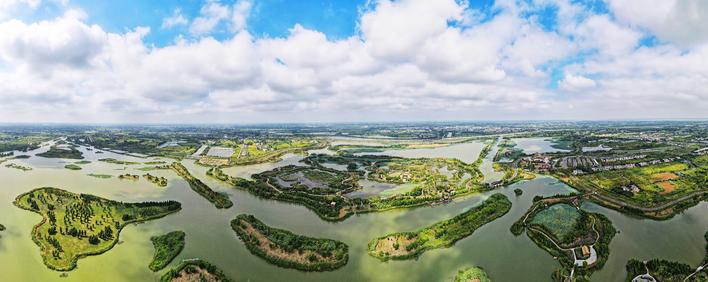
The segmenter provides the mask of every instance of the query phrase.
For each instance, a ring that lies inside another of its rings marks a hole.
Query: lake
[[[323,281],[443,281],[454,276],[458,269],[475,265],[483,267],[494,281],[550,281],[550,274],[560,266],[550,255],[539,248],[525,235],[514,237],[508,229],[530,206],[534,196],[567,193],[573,190],[553,178],[543,177],[458,200],[446,205],[356,215],[342,222],[334,223],[324,221],[302,206],[257,198],[206,176],[206,168],[186,160],[182,162],[191,172],[215,190],[228,193],[235,206],[219,211],[210,203],[188,188],[188,184],[169,170],[150,171],[154,175],[168,177],[169,185],[162,189],[142,179],[138,182],[94,178],[85,175],[91,173],[116,175],[126,173],[143,174],[138,165],[125,166],[98,162],[97,158],[112,158],[143,162],[155,159],[141,159],[109,153],[100,154],[80,148],[91,162],[78,172],[62,168],[68,161],[36,157],[12,161],[21,165],[32,166],[34,170],[27,172],[0,166],[0,177],[3,181],[0,190],[0,222],[9,229],[0,233],[0,263],[3,281],[156,281],[163,272],[153,273],[147,268],[153,252],[149,237],[180,229],[186,232],[186,248],[176,259],[202,258],[218,266],[236,281]],[[40,216],[15,207],[12,202],[17,195],[42,186],[52,186],[78,193],[88,193],[115,200],[130,202],[176,200],[182,203],[183,210],[163,218],[127,227],[120,233],[120,243],[107,253],[78,260],[78,267],[64,278],[44,266],[37,247],[30,238],[31,227],[40,221]],[[667,221],[654,221],[626,216],[587,202],[582,208],[607,215],[620,232],[610,245],[611,253],[607,266],[592,277],[592,281],[623,281],[625,262],[632,257],[646,259],[656,257],[679,260],[695,266],[704,256],[704,243],[703,235],[708,227],[708,203],[703,203]],[[228,224],[240,213],[253,214],[267,224],[305,235],[340,240],[349,245],[350,259],[347,265],[335,271],[320,273],[309,273],[276,267],[249,253]],[[472,235],[456,243],[453,247],[429,251],[416,260],[382,262],[366,254],[367,243],[372,239],[392,232],[416,230],[454,216],[479,204],[487,197],[498,192],[508,195],[513,205],[508,214],[480,228]],[[281,162],[225,169],[228,174],[245,176],[277,166],[297,163],[302,156],[286,155]],[[469,154],[475,157],[458,156],[473,161],[479,153],[470,146]],[[525,192],[517,198],[512,191],[517,187]],[[46,150],[42,147],[29,155]]]
[[[516,143],[516,147],[522,149],[525,154],[545,153],[558,152],[568,152],[571,150],[567,150],[558,148],[554,148],[555,140],[551,138],[539,137],[535,137],[533,138],[512,138],[511,140]]]

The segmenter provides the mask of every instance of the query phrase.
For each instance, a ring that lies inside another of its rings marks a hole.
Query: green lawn
[[[565,242],[572,239],[568,235],[572,235],[582,215],[573,206],[566,204],[556,204],[535,214],[529,224],[541,226],[548,231],[561,242]]]

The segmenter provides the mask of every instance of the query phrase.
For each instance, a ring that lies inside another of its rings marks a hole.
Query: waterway
[[[257,198],[206,176],[206,168],[194,164],[192,160],[182,161],[191,173],[216,190],[226,192],[234,203],[233,208],[220,210],[191,190],[187,183],[168,170],[150,171],[155,175],[168,177],[169,183],[166,188],[160,188],[142,179],[138,181],[122,181],[116,178],[100,179],[86,176],[90,173],[119,175],[124,173],[143,174],[138,168],[143,165],[117,165],[95,161],[99,158],[112,158],[144,162],[150,160],[123,156],[111,153],[100,154],[80,148],[92,162],[79,171],[71,171],[63,168],[69,161],[36,157],[11,162],[35,168],[28,172],[0,166],[0,222],[8,228],[0,234],[0,281],[156,281],[163,272],[153,273],[147,268],[153,252],[149,237],[175,230],[186,231],[186,248],[176,259],[203,258],[215,264],[236,281],[369,281],[443,281],[452,277],[458,269],[475,265],[483,267],[495,281],[550,281],[550,275],[559,265],[550,255],[539,248],[524,235],[516,237],[508,229],[530,206],[534,196],[567,193],[572,189],[552,178],[545,177],[457,200],[447,205],[356,215],[340,223],[325,222],[302,206]],[[107,253],[78,260],[78,268],[68,273],[68,277],[60,278],[61,273],[49,270],[43,265],[38,248],[30,238],[31,227],[40,221],[40,216],[15,207],[12,202],[16,196],[36,187],[52,186],[78,193],[88,193],[111,199],[130,202],[176,200],[182,203],[183,210],[163,218],[127,227],[120,233],[120,243]],[[594,275],[592,281],[625,281],[624,265],[629,258],[647,259],[656,257],[677,260],[695,265],[703,258],[703,235],[708,228],[708,203],[703,203],[668,221],[656,221],[634,218],[591,204],[583,205],[586,209],[607,215],[621,232],[610,245],[611,255],[605,268]],[[347,265],[335,271],[320,273],[309,273],[276,267],[255,256],[251,255],[229,226],[230,220],[240,213],[253,214],[269,225],[309,236],[337,239],[349,245],[350,259]],[[416,230],[451,217],[479,204],[490,195],[499,192],[507,195],[514,205],[508,214],[480,228],[472,235],[456,243],[453,247],[426,252],[418,260],[382,262],[366,254],[367,243],[372,239],[392,232]],[[288,155],[277,163],[231,168],[225,171],[230,174],[244,176],[274,167],[297,163],[302,156]],[[512,191],[518,187],[525,192],[517,198]],[[460,150],[456,153],[462,157],[473,151]],[[32,155],[47,149],[42,148],[28,154]]]

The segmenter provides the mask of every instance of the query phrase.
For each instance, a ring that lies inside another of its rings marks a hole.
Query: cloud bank
[[[187,19],[178,8],[157,27],[165,30],[180,25],[188,27],[188,34],[178,36],[173,43],[159,48],[143,41],[151,28],[138,26],[122,33],[109,32],[100,25],[87,23],[91,15],[69,8],[61,17],[33,22],[9,18],[7,12],[21,4],[33,10],[42,5],[36,1],[11,1],[0,5],[0,46],[0,116],[4,122],[279,122],[403,120],[698,118],[708,118],[708,2],[697,0],[657,0],[637,7],[635,1],[606,0],[607,12],[596,12],[587,3],[564,0],[499,1],[484,11],[469,7],[467,2],[450,0],[423,0],[375,1],[361,8],[356,35],[334,41],[319,31],[294,25],[287,36],[272,38],[250,34],[246,26],[254,3],[242,0],[231,4],[206,1],[195,18]],[[210,34],[221,27],[232,34],[219,41]],[[552,24],[541,18],[551,9]]]

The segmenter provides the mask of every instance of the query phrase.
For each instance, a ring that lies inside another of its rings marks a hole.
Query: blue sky
[[[306,28],[320,31],[332,39],[346,38],[355,34],[360,11],[366,8],[367,0],[300,0],[296,1],[280,0],[255,0],[248,21],[247,30],[256,36],[267,37],[285,37],[295,24],[299,24]],[[87,22],[99,25],[111,32],[124,32],[139,26],[151,27],[151,33],[145,38],[145,42],[159,46],[172,44],[176,36],[186,33],[186,28],[161,28],[163,19],[170,16],[177,8],[188,20],[197,17],[206,0],[160,0],[142,1],[138,0],[110,1],[72,0],[68,5],[85,11],[88,15]],[[524,17],[535,17],[546,31],[555,31],[557,27],[556,15],[558,7],[551,5],[544,5],[524,13]],[[21,11],[20,18],[30,21],[49,19],[60,16],[64,11],[59,4],[48,2],[39,9],[30,11],[26,10]],[[466,4],[470,9],[479,13],[483,22],[492,18],[500,12],[494,6],[495,0],[471,0]],[[608,11],[602,0],[575,0],[571,1],[587,7],[587,12],[606,15]],[[209,35],[222,39],[228,38],[230,34],[223,30],[218,30]],[[225,5],[234,4],[234,0],[217,1]]]
[[[181,121],[210,122],[354,121],[405,120],[676,118],[706,117],[708,64],[703,63],[708,57],[708,0],[648,0],[641,6],[633,0],[361,0],[345,1],[323,0],[162,0],[140,1],[38,0],[8,0],[0,4],[0,99],[8,102],[0,105],[0,117],[9,121],[43,121],[48,114],[56,115],[56,121],[145,122]]]
[[[248,20],[248,29],[253,35],[265,37],[284,37],[295,24],[299,24],[307,28],[319,30],[331,38],[336,39],[344,38],[355,34],[359,10],[367,2],[363,0],[300,0],[296,1],[278,0],[258,0],[253,2],[253,7]],[[69,5],[83,9],[89,16],[88,22],[98,24],[111,32],[122,32],[140,26],[149,26],[151,31],[144,41],[157,46],[164,46],[172,43],[176,36],[187,33],[186,27],[182,27],[166,29],[161,27],[163,18],[168,17],[178,8],[187,19],[197,17],[205,1],[197,0],[178,1],[174,0],[162,0],[140,1],[133,0],[119,1],[107,1],[75,0]],[[63,12],[59,9],[47,4],[45,12],[28,15],[26,19],[53,18]],[[210,34],[216,38],[221,39],[230,37],[230,33],[222,30]],[[219,1],[225,5],[234,4],[233,0]]]

